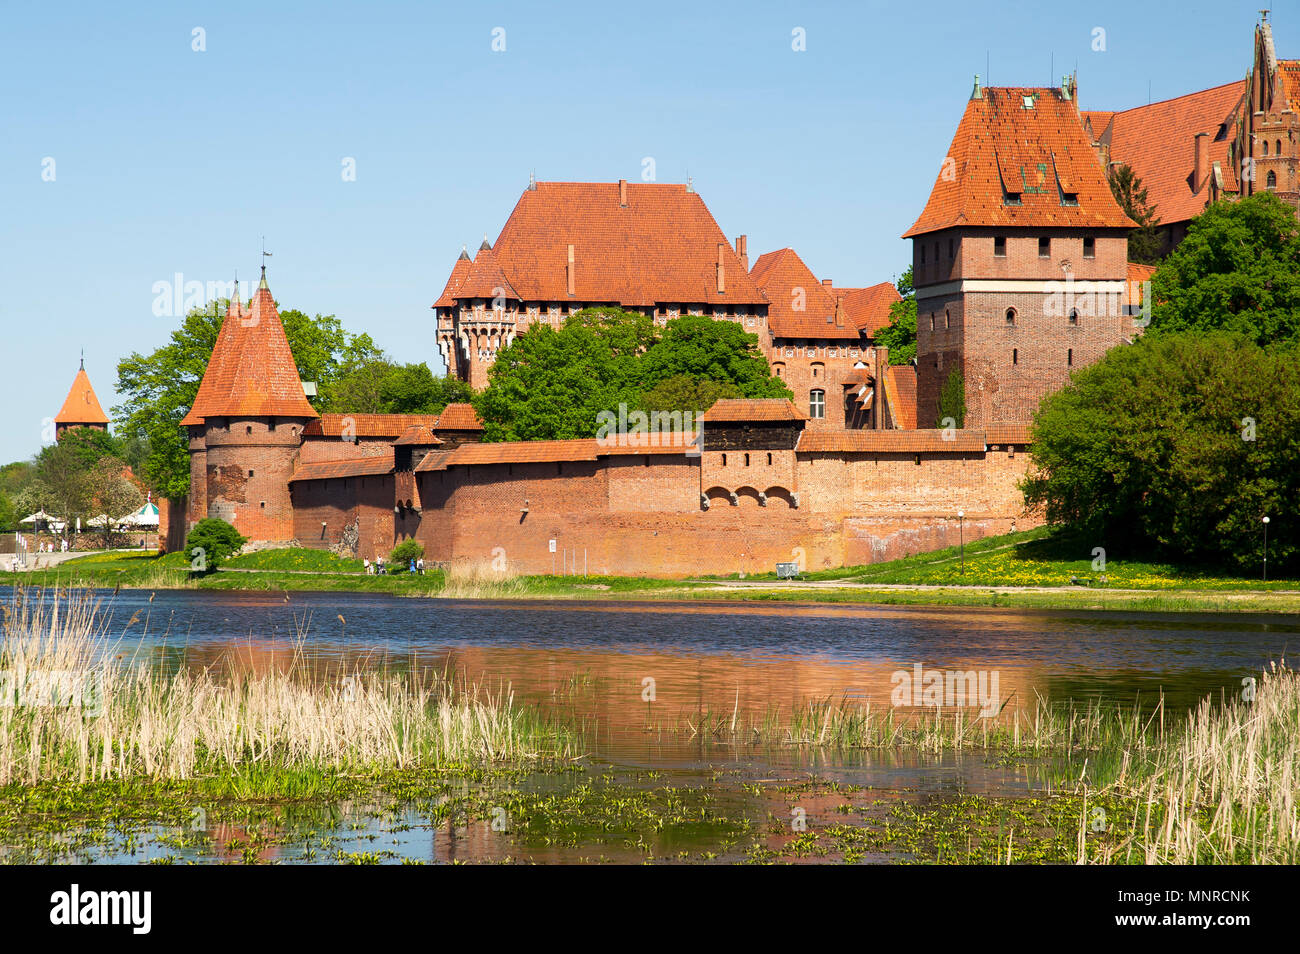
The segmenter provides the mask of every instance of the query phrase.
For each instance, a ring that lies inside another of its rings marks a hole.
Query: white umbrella
[[[42,509],[19,521],[24,524],[28,523],[35,524],[39,522],[49,522],[58,519],[47,513]]]
[[[122,518],[120,522],[123,526],[142,528],[151,528],[155,529],[159,526],[160,520],[159,508],[150,502],[148,502],[138,510]]]

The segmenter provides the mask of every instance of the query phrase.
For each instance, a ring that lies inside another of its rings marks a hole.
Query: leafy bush
[[[413,560],[418,560],[423,557],[424,549],[422,545],[413,538],[407,538],[395,546],[390,553],[389,558],[390,563],[395,566],[405,567]]]
[[[196,573],[205,573],[213,571],[225,560],[240,549],[247,540],[230,524],[217,518],[205,518],[197,523],[188,535],[186,543],[186,555],[190,558],[192,571]]]

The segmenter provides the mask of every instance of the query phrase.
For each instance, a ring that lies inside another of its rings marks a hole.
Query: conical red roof
[[[101,407],[83,366],[78,372],[62,407],[54,419],[56,425],[87,424],[108,424],[109,419]]]
[[[307,400],[292,353],[270,290],[263,278],[247,309],[231,308],[224,321],[193,406],[181,424],[197,424],[209,417],[221,416],[318,418],[318,414]]]

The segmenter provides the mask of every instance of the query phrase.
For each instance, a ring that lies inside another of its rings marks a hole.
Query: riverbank
[[[233,558],[217,572],[195,576],[181,553],[160,557],[135,551],[101,553],[69,560],[56,567],[9,575],[13,581],[45,586],[156,589],[182,588],[265,591],[346,591],[464,599],[562,599],[714,600],[1126,610],[1158,612],[1300,613],[1300,581],[1292,579],[1251,580],[1237,574],[1124,559],[1114,559],[1039,529],[876,564],[803,573],[797,580],[777,580],[774,574],[676,580],[649,578],[586,576],[518,576],[482,569],[463,572],[391,573],[379,576],[363,572],[361,562],[306,548],[260,551]]]
[[[604,689],[580,678],[563,681],[542,702],[518,703],[508,688],[491,689],[391,659],[369,667],[320,665],[292,649],[278,658],[231,655],[197,666],[159,667],[127,651],[127,640],[83,592],[49,599],[27,590],[6,602],[0,671],[25,674],[0,707],[0,859],[8,861],[324,861],[374,863],[408,860],[1050,863],[1293,863],[1300,858],[1300,827],[1292,780],[1300,775],[1300,677],[1282,665],[1264,670],[1237,698],[1207,698],[1189,710],[1042,700],[1026,711],[1006,707],[982,719],[967,711],[869,706],[844,697],[765,708],[643,709],[637,730],[673,751],[672,768],[631,769],[598,755],[610,712]],[[963,778],[983,778],[986,790],[910,783],[964,764]],[[851,767],[865,762],[886,766],[886,786],[854,784]],[[148,619],[131,619],[122,633],[149,626]]]

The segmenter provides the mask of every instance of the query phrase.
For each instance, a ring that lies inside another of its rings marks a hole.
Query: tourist
[[[370,562],[367,557],[366,559],[363,559],[363,569],[366,574],[371,574],[371,566]]]
[[[409,562],[409,567],[408,572],[415,575],[416,569],[416,562],[414,558],[411,558]]]
[[[419,575],[424,575],[425,567],[423,558],[422,557],[417,560],[417,567]]]

